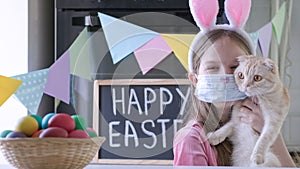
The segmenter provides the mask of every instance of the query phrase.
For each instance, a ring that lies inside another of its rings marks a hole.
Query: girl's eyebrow
[[[206,61],[203,63],[208,64],[214,64],[218,62],[214,61]]]

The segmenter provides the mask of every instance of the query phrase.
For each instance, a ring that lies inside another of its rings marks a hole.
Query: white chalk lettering
[[[178,124],[182,124],[183,122],[183,120],[181,119],[174,119],[173,122],[174,129],[173,127],[174,130],[173,133],[176,133],[180,127],[179,126]]]
[[[125,136],[124,140],[125,138],[125,146],[128,147],[129,145],[129,137],[130,137],[134,139],[135,147],[138,147],[139,145],[139,141],[136,130],[135,129],[133,125],[130,121],[126,120],[125,123],[125,133],[124,138]],[[131,135],[129,132],[129,127],[132,133]]]
[[[120,147],[120,144],[114,143],[113,142],[113,137],[117,137],[120,136],[120,133],[113,133],[113,126],[115,125],[119,125],[120,123],[120,121],[113,121],[109,123],[109,143],[110,147]]]
[[[125,114],[125,98],[124,89],[122,86],[121,91],[121,99],[117,99],[116,96],[116,89],[114,88],[112,89],[112,93],[113,109],[113,113],[116,117],[117,110],[117,106],[116,105],[117,103],[121,103],[122,105],[122,111],[119,113]]]
[[[169,119],[159,119],[158,118],[157,123],[161,123],[161,127],[162,133],[161,131],[162,138],[162,142],[163,148],[166,148],[167,144],[166,146],[166,127],[165,123],[169,122],[171,120]]]
[[[138,100],[138,98],[134,89],[130,89],[130,93],[128,107],[128,114],[130,114],[131,110],[131,106],[134,105],[136,105],[138,109],[140,115],[142,115],[142,110],[140,104]]]
[[[146,129],[145,126],[146,123],[151,123],[151,125],[154,129],[155,125],[153,121],[154,120],[146,120],[142,122],[142,126],[140,127],[142,127],[142,131],[147,135],[152,137],[153,138],[153,142],[152,145],[143,144],[145,148],[150,149],[154,148],[156,146],[157,142],[157,138],[155,134],[155,133],[152,132]]]
[[[176,88],[177,93],[179,94],[183,101],[181,107],[179,114],[182,115],[183,115],[187,101],[188,101],[188,98],[190,94],[190,87],[189,87],[186,93],[186,95],[183,94],[179,88]]]
[[[173,95],[172,94],[167,88],[161,87],[160,90],[160,114],[163,115],[164,110],[165,106],[171,103],[173,99]],[[164,98],[168,98],[166,95],[165,97],[166,93],[169,97],[169,99],[165,101]]]
[[[156,94],[154,90],[148,87],[147,87],[145,88],[144,89],[144,103],[145,115],[148,115],[148,104],[154,103],[156,100]],[[152,95],[152,99],[150,101],[148,97],[149,96],[150,98],[150,94],[148,96],[148,92],[149,93],[153,94]]]

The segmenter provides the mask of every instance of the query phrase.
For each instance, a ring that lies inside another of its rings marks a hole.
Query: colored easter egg
[[[42,129],[46,129],[48,127],[48,123],[51,118],[56,114],[54,113],[49,113],[45,115],[42,119]]]
[[[1,132],[0,137],[2,138],[6,138],[7,135],[11,132],[13,131],[11,130],[5,130]]]
[[[50,137],[59,137],[66,138],[68,137],[68,133],[65,129],[57,127],[48,127],[47,129],[43,129],[45,130],[41,132],[39,136],[39,138]]]
[[[98,136],[96,132],[96,131],[91,128],[88,127],[86,130],[86,131],[88,134],[90,138],[97,137]]]
[[[36,137],[34,138],[38,137],[39,137],[39,136],[44,130],[45,129],[40,129],[42,130],[39,130],[32,135],[31,137]]]
[[[20,132],[22,132],[28,136],[30,136],[38,130],[38,122],[35,120],[36,119],[30,116],[25,116],[21,118],[17,121],[17,124],[15,130],[15,131]]]
[[[83,130],[74,130],[70,132],[68,136],[70,138],[90,138],[88,134]]]
[[[75,123],[74,121],[69,114],[62,113],[58,113],[60,114],[57,114],[50,119],[48,123],[48,127],[59,127],[64,129],[68,131],[69,132],[75,129]]]
[[[87,123],[87,122],[82,116],[78,115],[73,115],[70,117],[72,117],[75,123],[75,129],[86,130],[87,126],[88,126]]]
[[[25,133],[21,132],[13,131],[9,133],[6,137],[7,138],[26,138],[27,137]]]
[[[35,118],[38,123],[38,129],[41,129],[42,127],[42,117],[38,115],[33,114],[29,115],[34,118]]]

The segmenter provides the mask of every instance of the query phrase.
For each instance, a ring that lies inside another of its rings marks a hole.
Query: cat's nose
[[[246,90],[249,86],[249,83],[245,83],[244,85],[243,83],[243,86]]]
[[[243,88],[242,86],[243,90],[242,92],[247,92],[247,90],[249,86],[249,84],[243,84]]]

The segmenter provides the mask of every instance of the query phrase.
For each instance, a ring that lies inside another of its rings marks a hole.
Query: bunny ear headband
[[[193,50],[197,44],[198,41],[207,33],[213,30],[217,29],[221,29],[234,31],[241,35],[248,43],[250,47],[252,54],[256,54],[254,47],[254,45],[250,37],[243,29],[243,27],[247,20],[249,16],[251,5],[251,0],[225,0],[225,13],[230,24],[216,25],[216,20],[219,8],[218,0],[189,0],[189,4],[191,13],[197,25],[201,31],[197,34],[192,43],[189,52],[188,56],[189,70],[191,73],[193,70]]]

